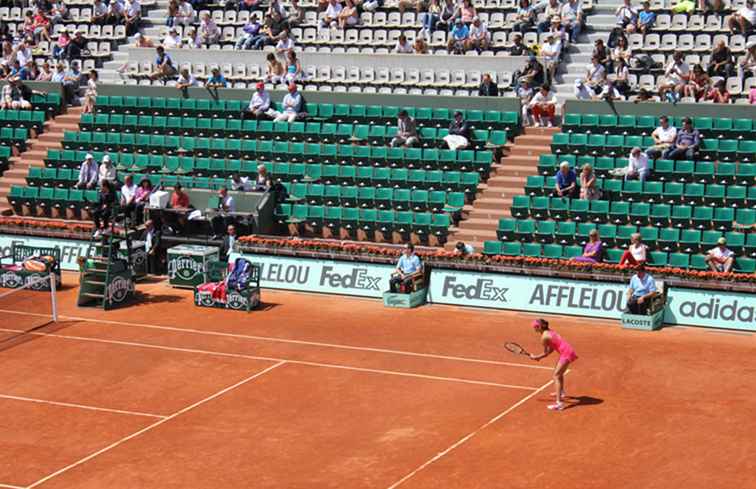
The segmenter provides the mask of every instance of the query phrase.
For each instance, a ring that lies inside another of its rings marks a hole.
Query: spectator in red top
[[[725,81],[723,80],[718,80],[713,87],[709,92],[706,97],[707,100],[710,100],[715,103],[723,103],[725,104],[730,103],[731,94],[727,91]]]
[[[184,192],[181,184],[177,183],[174,188],[174,191],[172,195],[170,204],[171,208],[176,209],[189,209],[190,203],[189,196]]]

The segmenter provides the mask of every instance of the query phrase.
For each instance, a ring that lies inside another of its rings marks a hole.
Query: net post
[[[52,318],[54,322],[58,322],[57,310],[56,293],[57,287],[56,280],[56,276],[54,272],[50,274],[51,305],[52,307]]]

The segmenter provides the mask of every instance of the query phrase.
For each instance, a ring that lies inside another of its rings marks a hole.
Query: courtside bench
[[[60,249],[53,247],[37,247],[19,244],[12,244],[10,255],[0,257],[0,287],[11,288],[18,288],[30,283],[33,290],[50,290],[50,283],[43,280],[53,273],[58,287],[61,283]],[[36,269],[26,262],[34,257],[47,259],[48,265],[47,270]]]
[[[259,284],[260,276],[260,267],[256,264],[251,264],[249,280],[242,288],[238,290],[234,289],[226,291],[225,297],[225,301],[218,297],[214,297],[212,291],[206,290],[202,290],[205,284],[195,287],[194,292],[195,305],[202,307],[211,307],[249,311],[257,307],[260,303],[260,288]],[[223,261],[212,261],[207,263],[206,274],[209,283],[215,283],[224,282],[230,271],[227,263]]]

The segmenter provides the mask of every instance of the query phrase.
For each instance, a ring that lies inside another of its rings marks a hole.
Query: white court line
[[[98,407],[86,405],[63,402],[53,401],[10,395],[0,394],[0,399],[5,399],[29,402],[44,404],[67,407],[96,411],[138,416],[156,418],[161,419],[167,416],[148,413]]]
[[[146,343],[83,337],[50,333],[31,332],[30,335],[51,337],[63,339],[129,346],[179,352],[203,354],[207,355],[268,361],[283,361],[294,364],[367,372],[426,379],[506,388],[533,391],[536,387],[497,383],[459,378],[429,375],[380,369],[375,369],[342,365],[272,357],[267,357],[198,349],[162,346]],[[1,328],[0,331],[15,331]]]
[[[21,486],[17,486],[8,484],[4,484],[0,483],[0,488],[15,489],[25,489],[25,488]]]
[[[166,326],[89,318],[59,315],[59,320],[67,320],[82,321],[94,323],[111,324],[152,329],[195,334],[236,338],[312,346],[359,351],[363,351],[417,357],[467,362],[503,366],[507,366],[546,370],[553,370],[553,368],[527,364],[478,359],[473,358],[422,353],[387,349],[336,344],[270,337],[200,330],[188,328],[181,328]],[[48,315],[8,310],[0,310],[0,312],[48,317]]]
[[[526,396],[502,412],[497,415],[475,430],[462,438],[418,467],[390,486],[388,489],[394,489],[405,482],[430,465],[443,457],[458,447],[465,443],[481,431],[513,411],[551,385],[554,381],[550,380],[539,388]]]
[[[44,477],[27,487],[26,489],[31,489],[40,485],[51,479],[64,473],[106,452],[167,422],[212,400],[257,378],[286,363],[285,361],[281,361],[262,370],[243,380],[221,390],[210,396],[180,410],[162,419],[103,448],[59,470]]]

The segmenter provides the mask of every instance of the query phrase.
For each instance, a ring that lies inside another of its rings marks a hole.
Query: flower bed
[[[91,233],[93,229],[93,223],[89,222],[68,222],[57,220],[52,220],[28,218],[12,216],[10,217],[4,216],[0,216],[0,227],[7,228],[15,228],[32,229],[42,231],[52,231],[72,233]]]

